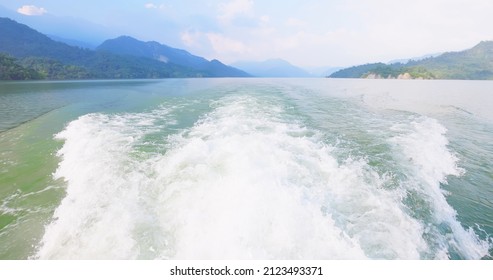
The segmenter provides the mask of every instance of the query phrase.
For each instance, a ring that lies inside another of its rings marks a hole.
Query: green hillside
[[[212,74],[206,69],[198,69],[169,62],[165,63],[151,58],[121,54],[117,54],[107,51],[94,51],[71,46],[55,41],[31,28],[7,18],[0,18],[0,52],[6,57],[16,58],[14,61],[2,60],[0,76],[7,76],[4,68],[13,63],[32,72],[33,76],[12,76],[8,79],[33,79],[32,77],[48,79],[116,79],[151,78],[188,77],[233,76],[241,76],[234,69],[230,72],[224,70],[218,74]],[[228,69],[225,65],[221,70]]]
[[[394,64],[389,64],[379,63],[356,66],[340,70],[329,76],[333,78],[365,78],[369,77],[384,78],[403,78],[426,79],[459,79],[482,80],[489,80],[493,79],[493,41],[484,41],[472,48],[461,52],[448,52],[436,57],[432,57],[417,61],[410,61],[405,64],[398,63]]]
[[[4,54],[0,54],[0,80],[25,80],[42,79],[42,75],[38,72],[32,69],[21,66],[16,59],[10,56]]]

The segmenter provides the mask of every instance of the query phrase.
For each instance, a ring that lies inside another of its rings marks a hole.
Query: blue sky
[[[414,57],[445,51],[454,51],[469,48],[483,40],[493,40],[493,1],[487,0],[321,0],[229,0],[95,0],[73,1],[51,0],[0,0],[0,5],[14,12],[18,21],[26,23],[45,33],[84,40],[100,40],[121,35],[129,35],[145,41],[154,40],[174,47],[183,48],[195,54],[211,59],[216,58],[226,63],[230,63],[240,60],[263,60],[271,58],[282,58],[301,66],[347,66],[364,63]],[[76,28],[68,22],[78,23]]]

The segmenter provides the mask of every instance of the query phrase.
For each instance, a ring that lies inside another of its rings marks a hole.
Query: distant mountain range
[[[25,25],[8,18],[0,18],[0,80],[19,79],[119,79],[185,77],[248,77],[252,75],[260,77],[311,77],[308,72],[281,59],[273,59],[260,62],[237,62],[232,67],[215,60],[210,61],[183,50],[164,45],[157,42],[145,42],[126,36],[104,41],[101,45],[91,49],[85,47],[83,42],[68,41],[56,36],[49,37]],[[493,79],[493,41],[484,41],[472,48],[459,52],[450,52],[435,56],[388,64],[382,63],[367,64],[343,69],[333,73],[328,77],[337,78],[383,78],[420,79]]]
[[[342,69],[330,75],[331,78],[390,78],[413,79],[450,79],[489,80],[493,79],[493,41],[484,41],[470,49],[458,52],[448,52],[434,57],[430,57],[420,60],[411,60],[406,63],[400,63],[388,64],[380,63],[368,64]]]
[[[233,66],[249,73],[255,76],[260,77],[312,77],[312,75],[307,72],[299,67],[295,66],[284,60],[280,59],[271,59],[259,62],[249,61],[241,61],[231,64]]]
[[[29,75],[24,77],[35,77],[47,79],[92,79],[96,78],[109,79],[188,77],[246,77],[251,76],[240,70],[227,66],[216,60],[210,61],[191,54],[183,50],[176,49],[154,42],[142,42],[130,37],[120,37],[116,39],[106,41],[94,50],[72,46],[54,40],[25,25],[16,22],[8,18],[0,18],[0,53],[3,53],[0,60],[6,65],[0,65],[1,77],[21,77],[14,72],[20,69],[33,70],[40,75]]]
[[[315,77],[326,77],[339,70],[343,69],[345,67],[337,67],[329,66],[325,66],[323,67],[310,67],[304,68],[309,74]]]
[[[411,61],[419,61],[428,58],[436,57],[444,53],[432,53],[434,54],[429,54],[416,57],[409,58],[403,59],[395,59],[388,62],[387,64],[393,64],[398,63],[405,64]]]
[[[46,35],[51,39],[55,41],[64,43],[70,46],[73,46],[81,48],[86,49],[94,50],[96,47],[97,46],[90,43],[89,43],[77,40],[69,39],[62,37],[54,35],[48,35],[50,34]]]
[[[129,55],[148,58],[160,61],[164,63],[171,63],[207,73],[209,77],[222,77],[226,76],[233,77],[244,77],[249,75],[243,71],[223,64],[220,61],[216,60],[209,61],[204,58],[197,56],[191,54],[185,50],[173,48],[154,41],[148,42],[144,42],[128,36],[122,36],[115,39],[107,40],[97,47],[96,50],[121,55]]]

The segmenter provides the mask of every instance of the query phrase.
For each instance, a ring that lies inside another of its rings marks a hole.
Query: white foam
[[[151,153],[135,157],[136,149],[149,131],[155,132],[155,123],[173,122],[167,109],[143,114],[110,115],[98,114],[86,115],[71,123],[56,137],[66,142],[58,154],[62,159],[55,176],[67,180],[67,194],[55,213],[53,222],[46,227],[46,231],[35,258],[100,258],[122,259],[145,258],[208,259],[353,259],[376,258],[419,259],[429,248],[423,237],[424,225],[408,215],[402,203],[403,189],[388,190],[382,187],[388,178],[373,171],[365,160],[349,158],[341,164],[331,155],[333,148],[323,144],[316,131],[310,130],[287,116],[277,100],[241,95],[231,95],[212,103],[213,110],[194,125],[175,135],[162,135],[163,153]],[[430,163],[430,170],[421,175],[424,181],[436,184],[430,177],[451,174],[456,168],[435,170]],[[410,133],[392,140],[402,147],[413,145]],[[411,151],[417,161],[427,162]]]
[[[426,117],[419,117],[407,123],[396,125],[391,129],[399,133],[389,141],[399,146],[405,158],[402,162],[407,162],[412,171],[412,180],[403,185],[413,191],[418,192],[431,208],[434,227],[443,226],[448,227],[452,234],[435,232],[440,247],[435,258],[449,258],[451,249],[460,252],[463,258],[477,259],[487,255],[489,246],[488,242],[480,240],[472,229],[465,230],[458,220],[456,211],[447,203],[445,190],[441,189],[441,184],[447,183],[447,176],[461,176],[465,171],[458,166],[458,158],[449,150],[446,135],[446,129],[434,119]],[[433,225],[424,225],[428,227]]]
[[[163,107],[150,114],[131,114],[112,116],[100,114],[91,114],[83,116],[69,124],[65,130],[58,134],[56,138],[66,141],[58,154],[63,159],[54,175],[55,179],[64,178],[67,182],[66,196],[55,212],[53,221],[46,229],[39,252],[36,257],[45,258],[98,258],[127,259],[136,257],[136,245],[132,233],[138,220],[134,215],[140,211],[139,189],[146,180],[133,163],[132,153],[133,145],[137,144],[144,134],[160,128],[152,123],[158,118],[165,118],[167,111]]]

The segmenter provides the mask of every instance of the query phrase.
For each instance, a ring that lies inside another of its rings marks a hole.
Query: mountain
[[[281,59],[271,59],[264,61],[260,62],[248,61],[241,61],[231,64],[233,66],[249,73],[255,76],[260,77],[311,77],[311,75],[304,70],[298,67],[293,65],[286,61]]]
[[[72,60],[80,56],[86,56],[90,53],[81,49],[75,48],[59,42],[54,41],[45,35],[38,32],[26,25],[20,24],[8,18],[0,18],[0,40],[0,51],[11,55],[18,58],[22,58],[30,56],[55,58],[56,59],[61,59],[67,62]]]
[[[103,53],[71,46],[61,42],[57,42],[29,27],[7,18],[0,18],[0,51],[18,59],[17,63],[41,73],[44,78],[51,79],[85,79],[94,78],[109,79],[185,77],[194,77],[203,74],[186,68],[149,59]]]
[[[15,59],[12,63],[35,71],[40,74],[42,78],[51,79],[121,79],[144,78],[191,77],[208,77],[227,76],[237,76],[239,70],[231,69],[217,61],[210,62],[209,67],[212,71],[195,69],[170,62],[165,63],[151,58],[116,54],[105,51],[95,51],[72,46],[53,40],[47,36],[27,26],[7,18],[0,18],[0,53],[6,54]],[[6,59],[5,63],[11,60]]]
[[[185,50],[173,48],[154,41],[144,42],[128,36],[122,36],[117,38],[104,41],[96,50],[108,52],[121,55],[129,55],[148,58],[160,61],[164,63],[171,63],[197,70],[207,73],[207,76],[216,77],[222,77],[226,76],[231,77],[245,77],[250,75],[238,69],[222,64],[220,61],[216,60],[209,61],[204,58],[197,56],[191,54]]]
[[[337,67],[326,66],[322,67],[313,67],[303,68],[311,75],[317,77],[326,77],[339,70],[343,69],[343,67]]]
[[[7,55],[0,54],[0,80],[33,80],[42,78],[40,74],[34,70],[22,66],[16,63],[15,59]]]
[[[430,58],[415,62],[409,62],[408,65],[415,68],[420,67],[424,68],[433,73],[436,78],[441,79],[472,79],[489,80],[493,79],[493,41],[483,41],[472,48],[461,52],[448,52],[434,58]]]
[[[64,43],[70,46],[78,47],[81,48],[94,50],[96,47],[97,46],[90,43],[89,43],[77,40],[64,38],[65,37],[61,37],[54,35],[47,35],[49,38],[55,41]]]
[[[458,52],[447,52],[435,57],[430,57],[416,61],[412,60],[404,64],[400,63],[389,64],[379,63],[356,66],[340,70],[329,76],[332,78],[377,78],[432,79],[452,79],[475,80],[493,80],[493,41],[484,41],[470,49]]]
[[[48,12],[42,16],[31,16],[25,15],[13,10],[0,6],[0,17],[10,18],[11,19],[29,26],[34,29],[44,34],[54,35],[58,37],[76,41],[86,42],[90,45],[97,46],[106,39],[116,35],[105,26],[96,24],[76,17],[60,17]]]
[[[374,72],[378,70],[382,67],[387,67],[387,65],[383,63],[374,63],[370,64],[366,64],[342,69],[333,73],[328,77],[333,78],[361,78],[370,73]],[[395,65],[397,64],[393,64],[391,65]]]

